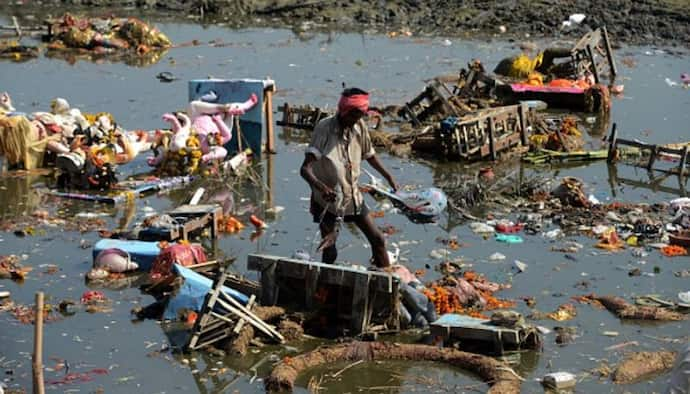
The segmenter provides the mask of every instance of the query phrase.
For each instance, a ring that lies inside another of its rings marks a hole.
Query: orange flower
[[[662,248],[661,247],[661,252],[664,256],[669,257],[679,256],[683,256],[688,254],[686,249],[681,246],[675,245],[669,245]]]

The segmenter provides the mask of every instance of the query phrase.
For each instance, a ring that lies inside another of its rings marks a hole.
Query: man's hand
[[[319,187],[319,189],[321,192],[325,201],[330,202],[335,202],[337,197],[337,195],[335,191],[331,188],[321,183]]]

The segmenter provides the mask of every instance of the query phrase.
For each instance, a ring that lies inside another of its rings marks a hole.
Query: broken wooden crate
[[[185,349],[196,350],[239,333],[244,324],[251,324],[259,331],[280,344],[285,340],[279,332],[272,326],[264,322],[251,311],[255,304],[255,295],[247,296],[233,289],[224,286],[228,280],[229,275],[227,268],[221,270],[213,281],[210,289],[205,295],[199,316],[196,320],[189,340]],[[190,294],[194,295],[198,288],[204,288],[204,283],[207,279],[191,270],[175,265],[176,272],[185,278],[185,283],[179,293],[188,288]],[[179,305],[186,305],[183,301]]]
[[[682,180],[687,173],[688,159],[688,152],[690,149],[690,142],[663,145],[651,144],[635,140],[631,140],[618,138],[618,134],[616,124],[614,124],[608,140],[609,144],[607,159],[609,163],[621,162],[645,168],[649,171],[658,171],[679,176]],[[639,155],[630,155],[631,148],[639,151]],[[663,163],[670,164],[667,168],[663,168],[659,165]],[[627,157],[634,157],[634,160],[620,160]]]
[[[613,81],[617,73],[617,68],[606,27],[602,27],[585,34],[576,44],[571,50],[571,60],[575,74],[571,76],[574,80],[589,75],[593,75],[595,83],[603,83],[603,79],[606,75],[610,84]],[[607,70],[607,74],[603,73]]]
[[[399,110],[398,115],[405,119],[409,120],[414,126],[421,126],[424,122],[431,121],[433,116],[437,116],[443,118],[450,116],[460,117],[463,111],[460,110],[455,103],[456,97],[451,89],[439,78],[434,78],[419,95],[411,101],[407,103]]]
[[[176,225],[169,227],[149,227],[140,231],[138,236],[139,240],[146,241],[166,241],[170,242],[178,240],[189,240],[192,234],[197,234],[205,229],[209,229],[212,240],[216,238],[218,233],[218,224],[222,217],[222,210],[221,206],[208,204],[209,205],[182,205],[166,213],[176,220]]]
[[[523,104],[482,110],[462,118],[448,118],[441,123],[441,127],[434,132],[433,139],[426,142],[420,138],[413,145],[413,149],[424,151],[437,154],[441,151],[447,158],[474,161],[487,159],[495,161],[500,153],[518,146],[528,146],[528,128],[529,124],[527,104]]]
[[[366,271],[347,266],[311,262],[269,255],[252,254],[248,256],[248,269],[260,272],[261,294],[261,306],[279,305],[293,308],[297,311],[315,312],[320,305],[337,314],[339,325],[348,330],[350,335],[356,335],[368,332],[378,325],[385,325],[387,329],[399,330],[398,308],[400,304],[399,279],[389,273],[374,271]]]
[[[437,320],[430,324],[431,335],[436,338],[442,339],[445,344],[451,344],[459,341],[463,347],[467,345],[476,344],[480,344],[486,346],[496,354],[502,355],[506,351],[527,348],[533,348],[535,343],[539,342],[534,331],[521,328],[509,328],[501,326],[492,325],[490,320],[486,319],[481,319],[463,315],[455,314],[444,314]]]
[[[309,130],[313,130],[313,129],[319,121],[334,114],[334,111],[326,110],[308,105],[292,107],[288,103],[284,103],[284,105],[277,110],[283,113],[282,120],[277,121],[277,125],[291,128]]]

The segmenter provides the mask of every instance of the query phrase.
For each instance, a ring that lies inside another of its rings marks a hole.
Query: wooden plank
[[[683,150],[678,168],[679,174],[680,179],[681,177],[681,184],[683,181],[682,179],[685,173],[685,168],[687,161],[688,151],[688,147],[686,144],[683,148]]]
[[[595,81],[596,85],[600,83],[600,78],[598,69],[595,61],[594,56],[591,45],[588,44],[586,47],[586,52],[589,59],[590,59],[592,71]]]
[[[314,305],[314,297],[317,291],[320,271],[319,267],[311,267],[306,271],[304,280],[305,296],[305,304],[308,309],[313,309]]]
[[[235,334],[239,334],[240,331],[243,327],[246,321],[244,318],[240,318],[237,324],[232,331]],[[246,308],[251,311],[255,304],[256,297],[253,295],[251,295],[249,300],[247,303]]]
[[[223,292],[220,292],[220,297],[216,300],[223,308],[237,316],[239,318],[243,318],[247,320],[247,322],[271,338],[276,340],[280,343],[284,342],[284,337],[272,327],[267,324],[253,313],[247,309],[232,297],[227,295]],[[215,312],[211,312],[212,315],[218,318],[234,323],[232,320]]]
[[[609,145],[608,149],[607,162],[612,164],[615,160],[616,151],[617,147],[617,124],[613,122],[611,133],[609,136]]]
[[[527,118],[529,111],[529,109],[526,103],[521,103],[519,107],[518,112],[520,127],[520,134],[521,144],[524,146],[529,146],[527,126],[528,122]]]
[[[279,290],[277,286],[276,269],[276,262],[273,263],[264,268],[260,270],[261,272],[260,282],[261,284],[261,304],[264,306],[272,306],[276,304]]]
[[[212,311],[222,292],[222,285],[225,281],[227,274],[225,270],[215,279],[211,291],[205,296],[203,305],[200,316],[195,323],[192,331],[193,333],[187,346],[190,349],[195,349],[200,338],[202,329],[208,324],[210,323]]]
[[[354,334],[358,334],[366,331],[369,322],[368,322],[366,318],[368,314],[369,304],[369,289],[370,275],[359,275],[355,277],[353,289],[352,307],[351,328]]]
[[[650,157],[646,167],[648,169],[646,170],[651,170],[657,157],[658,152],[658,148],[656,145],[652,145],[649,147],[650,151]]]
[[[268,153],[272,154],[276,154],[275,143],[275,139],[273,119],[273,105],[272,101],[273,93],[273,88],[264,91],[264,110],[266,117],[266,149]]]
[[[617,74],[617,67],[610,42],[607,30],[605,26],[601,28],[603,34],[602,34],[606,52],[606,56],[608,60],[611,77],[611,82],[614,80]]]

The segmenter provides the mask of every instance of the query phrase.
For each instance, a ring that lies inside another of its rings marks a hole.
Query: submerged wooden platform
[[[269,255],[251,254],[248,257],[247,269],[260,272],[261,294],[261,305],[266,306],[274,305],[289,306],[298,310],[311,311],[329,305],[338,309],[339,316],[350,324],[345,324],[351,335],[366,333],[375,324],[386,324],[389,329],[399,329],[398,310],[400,300],[398,278],[389,273],[362,270],[349,266],[336,265],[305,261]],[[334,301],[335,305],[330,305],[330,301]]]
[[[505,350],[514,349],[519,349],[523,344],[525,337],[523,330],[519,328],[509,328],[490,324],[490,320],[486,319],[480,319],[468,316],[456,314],[445,314],[436,321],[430,324],[431,335],[443,339],[445,343],[451,343],[457,341],[483,342],[490,345],[496,354],[503,354]]]

